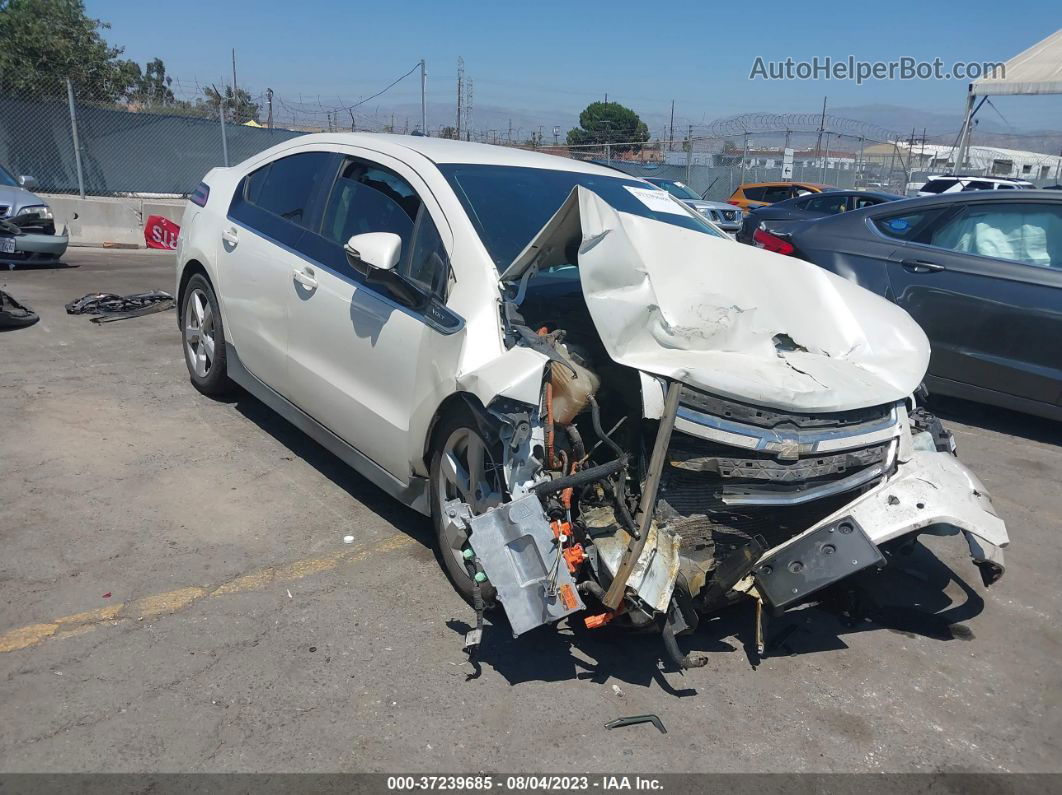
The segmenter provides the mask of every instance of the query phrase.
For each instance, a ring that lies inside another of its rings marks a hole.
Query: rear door
[[[219,259],[219,270],[224,298],[226,334],[247,370],[266,385],[284,396],[291,396],[287,374],[288,303],[292,270],[298,263],[297,246],[307,228],[315,223],[321,203],[321,178],[337,156],[327,152],[301,152],[277,159],[248,174],[237,187],[223,228]]]
[[[925,330],[932,344],[930,375],[1035,401],[1056,404],[1062,391],[1062,258],[1062,205],[1056,202],[1017,202],[1009,198],[996,201],[974,202],[938,219],[914,241],[903,242],[890,257],[889,278],[896,302],[905,308]]]

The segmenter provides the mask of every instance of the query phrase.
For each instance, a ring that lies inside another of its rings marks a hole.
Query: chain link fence
[[[25,97],[0,95],[0,163],[14,174],[34,177],[37,191],[100,196],[186,196],[208,170],[216,166],[232,164],[303,132],[269,128],[258,121],[258,104],[241,92],[197,90],[179,98],[170,90],[161,96],[125,98],[120,102],[94,96],[68,80],[56,81],[43,95]]]
[[[400,133],[420,128],[415,118],[368,112],[368,106],[334,107],[266,92],[255,95],[228,85],[184,84],[168,79],[147,84],[139,93],[115,97],[73,81],[58,79],[32,96],[0,95],[0,164],[15,174],[35,177],[37,191],[100,196],[186,196],[211,167],[235,164],[273,145],[308,132],[356,130]],[[586,146],[547,145],[540,135],[518,146],[568,157],[602,163],[636,176],[679,179],[710,200],[726,200],[741,183],[784,180],[821,183],[841,188],[866,188],[906,194],[932,174],[957,170],[947,159],[949,148],[904,141],[857,121],[827,117],[824,129],[809,129],[823,121],[818,117],[762,115],[688,127],[681,139],[632,143],[608,140]],[[1000,150],[965,172],[1003,175],[1001,168],[1011,167],[1015,174],[1042,186],[1059,181],[1059,157]],[[462,138],[506,145],[506,141],[485,131],[463,130]],[[438,127],[431,134],[453,134],[453,127]],[[1025,156],[1024,165],[1011,163],[1017,154]]]

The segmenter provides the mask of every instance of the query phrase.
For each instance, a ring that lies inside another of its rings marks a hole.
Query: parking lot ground
[[[455,594],[433,559],[428,521],[392,501],[244,393],[224,402],[201,397],[188,383],[173,312],[101,325],[64,313],[63,304],[87,293],[172,289],[172,254],[72,248],[66,268],[0,271],[0,287],[40,313],[39,324],[0,336],[0,771],[531,771],[555,773],[649,771],[1059,771],[1062,685],[1062,431],[1057,424],[955,401],[937,404],[958,441],[959,456],[984,480],[1011,532],[1007,576],[986,591],[959,538],[929,538],[898,566],[857,578],[854,601],[839,589],[823,602],[773,619],[771,652],[761,662],[751,653],[752,611],[740,606],[703,625],[683,646],[709,656],[708,666],[682,674],[663,662],[659,637],[542,628],[514,641],[502,623],[486,630],[480,678],[469,681],[461,637],[473,613]],[[644,725],[605,731],[606,720],[641,713],[659,714],[669,733]]]

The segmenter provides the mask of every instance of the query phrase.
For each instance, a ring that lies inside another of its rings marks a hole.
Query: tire
[[[472,515],[478,515],[504,501],[504,476],[501,468],[502,456],[500,442],[489,442],[483,439],[474,420],[467,410],[453,412],[439,423],[433,435],[432,455],[429,468],[431,511],[437,551],[441,565],[459,594],[471,604],[473,600],[473,584],[460,553],[461,548],[468,545],[463,537],[451,537],[443,520],[443,503],[451,498],[471,496]],[[473,477],[461,478],[459,470],[475,470],[476,446],[482,451],[478,482],[482,485],[478,490],[469,488]],[[481,595],[487,605],[493,605],[496,591],[488,582],[481,585]],[[460,489],[457,485],[456,480],[462,480],[466,486]]]
[[[202,274],[194,274],[185,287],[180,313],[182,334],[182,347],[191,382],[198,391],[207,396],[221,396],[231,391],[232,383],[227,376],[224,328],[217,299],[209,280]]]

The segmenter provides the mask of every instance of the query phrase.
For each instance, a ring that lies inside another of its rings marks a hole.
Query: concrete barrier
[[[84,199],[64,194],[50,194],[39,194],[51,207],[55,216],[57,229],[65,224],[69,230],[71,245],[101,246],[109,244],[145,248],[144,229],[145,219],[151,215],[160,215],[179,224],[187,200],[180,199],[88,197]]]

